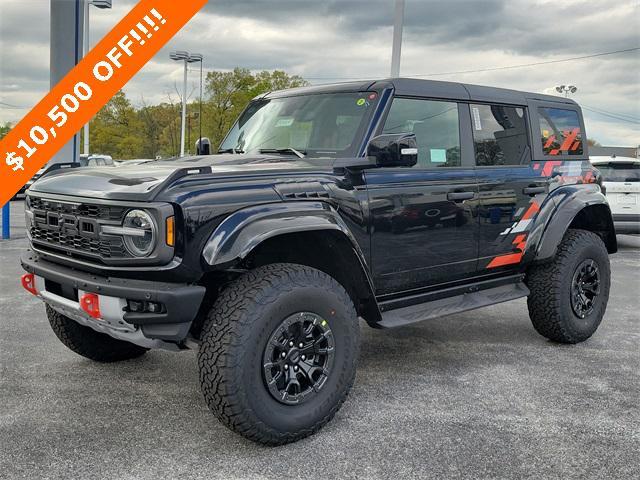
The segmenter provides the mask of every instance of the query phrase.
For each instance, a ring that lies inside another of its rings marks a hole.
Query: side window
[[[583,154],[582,134],[578,114],[576,111],[563,109],[551,108],[538,108],[538,114],[540,122],[540,132],[543,150],[544,154],[552,156],[561,155],[579,155]]]
[[[520,165],[529,161],[530,151],[528,146],[527,127],[524,108],[499,105],[476,105],[471,106],[472,127],[474,140],[476,164],[478,166]]]
[[[461,165],[460,146],[460,140],[457,103],[415,99],[395,98],[393,102],[382,132],[386,134],[403,133],[415,133],[418,146],[418,161],[416,167],[421,168],[454,167]]]
[[[87,165],[90,166],[96,166],[97,164],[97,163],[96,159],[90,159],[87,161]]]

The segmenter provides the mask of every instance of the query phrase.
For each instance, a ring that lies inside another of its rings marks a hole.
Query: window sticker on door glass
[[[288,127],[292,125],[295,118],[291,117],[284,117],[282,118],[281,118],[277,121],[275,126],[278,127]]]
[[[481,124],[479,108],[475,107],[472,107],[472,113],[474,124],[474,128],[479,131],[483,129]]]
[[[446,149],[430,149],[430,155],[431,163],[446,163],[447,159],[446,158]]]

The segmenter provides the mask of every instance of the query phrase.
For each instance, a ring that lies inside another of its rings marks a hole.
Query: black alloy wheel
[[[580,318],[585,318],[593,313],[596,300],[600,292],[600,273],[597,263],[591,259],[587,259],[578,265],[573,276],[571,286],[571,303],[574,313]]]
[[[335,353],[335,344],[332,332],[327,321],[316,314],[311,312],[301,312],[290,316],[283,320],[270,337],[263,355],[263,377],[270,394],[279,402],[290,405],[301,404],[320,392],[328,379],[333,365]]]

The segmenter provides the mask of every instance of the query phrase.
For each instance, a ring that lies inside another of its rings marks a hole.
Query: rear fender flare
[[[598,205],[602,206],[605,216],[602,220],[606,228],[606,235],[605,242],[610,253],[614,253],[617,249],[614,228],[610,208],[605,196],[596,184],[584,185],[559,188],[552,193],[555,208],[546,221],[535,251],[535,262],[543,262],[554,257],[558,246],[570,226],[579,213],[586,208]]]

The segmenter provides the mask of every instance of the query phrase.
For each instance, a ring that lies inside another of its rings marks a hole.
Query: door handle
[[[475,194],[474,192],[451,192],[447,193],[447,199],[456,202],[472,199],[474,198]]]
[[[527,187],[523,188],[523,193],[527,195],[533,195],[543,193],[545,193],[547,190],[545,186],[529,186],[531,187]]]

